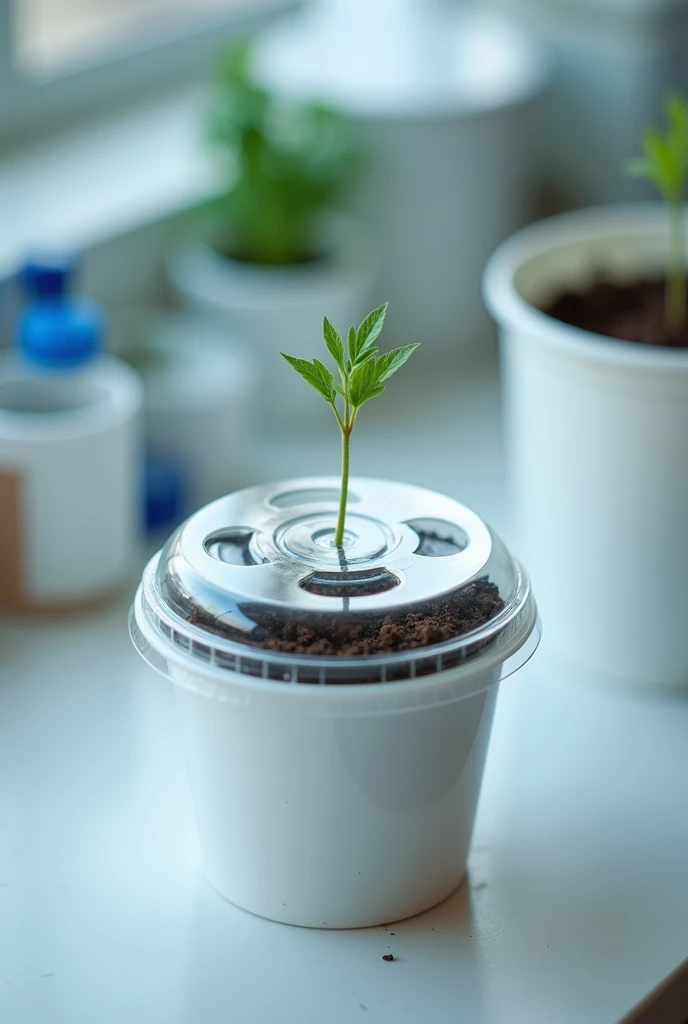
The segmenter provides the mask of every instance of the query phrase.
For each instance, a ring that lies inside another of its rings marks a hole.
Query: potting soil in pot
[[[271,613],[254,615],[258,628],[251,634],[250,645],[267,650],[301,654],[335,656],[362,656],[420,648],[462,636],[483,626],[504,609],[504,603],[495,584],[483,577],[439,601],[417,606],[413,609],[375,619],[364,617],[347,617],[343,622],[338,616],[304,616],[299,622]],[[195,609],[188,621],[215,632],[216,628],[212,622],[204,622],[202,613]],[[228,627],[217,631],[220,635],[246,642],[240,631]]]
[[[688,347],[688,323],[679,329],[671,328],[667,322],[665,310],[665,280],[658,278],[646,278],[630,284],[623,284],[602,280],[594,283],[584,291],[562,293],[544,311],[551,317],[581,329],[611,338],[659,346],[679,348]]]

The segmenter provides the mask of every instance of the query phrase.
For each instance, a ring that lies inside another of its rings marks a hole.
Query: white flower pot
[[[491,250],[532,215],[533,173],[531,161],[538,102],[548,80],[548,64],[541,51],[508,20],[483,11],[458,9],[455,5],[428,0],[326,0],[279,21],[259,39],[254,60],[259,77],[282,96],[322,100],[336,106],[349,118],[367,154],[362,180],[349,202],[374,233],[381,247],[380,294],[391,302],[387,325],[395,344],[424,342],[426,359],[443,359],[448,352],[475,355],[493,332],[480,300],[480,275]]]
[[[647,194],[647,186],[623,176],[623,163],[639,152],[640,133],[660,115],[662,95],[669,90],[688,91],[688,6],[673,0],[493,0],[490,1],[520,18],[535,36],[551,48],[556,62],[556,72],[545,112],[541,160],[557,198],[566,204],[585,205]]]
[[[287,267],[260,266],[220,256],[210,237],[187,239],[170,257],[168,269],[176,293],[187,306],[213,316],[226,326],[229,335],[237,333],[247,340],[251,359],[260,384],[259,402],[264,414],[282,424],[320,413],[317,402],[304,401],[303,385],[278,352],[311,358],[322,345],[321,330],[324,311],[339,330],[344,333],[350,324],[358,324],[368,312],[377,264],[366,233],[354,222],[342,217],[330,217],[321,220],[314,238],[314,250],[324,253],[323,259]]]
[[[516,524],[521,547],[530,566],[551,642],[576,660],[628,683],[684,687],[688,682],[688,633],[685,620],[688,571],[688,351],[610,340],[558,322],[538,310],[560,292],[582,288],[601,274],[626,282],[665,268],[668,238],[666,211],[657,203],[585,210],[553,218],[520,232],[498,249],[485,270],[485,301],[501,328],[506,439],[510,457]]]

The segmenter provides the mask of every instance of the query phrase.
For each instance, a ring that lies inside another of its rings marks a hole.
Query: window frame
[[[55,75],[38,76],[16,67],[13,49],[15,0],[0,0],[0,139],[3,143],[86,117],[202,75],[206,77],[214,53],[222,42],[254,32],[280,15],[301,5],[302,0],[258,0],[256,9],[208,11],[195,22],[127,44],[102,57]]]

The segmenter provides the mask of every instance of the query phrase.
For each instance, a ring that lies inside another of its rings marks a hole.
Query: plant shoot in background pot
[[[676,333],[683,331],[686,324],[686,259],[685,220],[683,204],[688,173],[688,103],[679,94],[672,94],[665,97],[664,108],[667,127],[665,133],[653,127],[648,128],[643,135],[642,144],[645,156],[631,160],[627,168],[629,175],[646,179],[653,183],[667,203],[670,217],[670,244],[665,295],[665,316],[667,328]]]
[[[244,43],[224,53],[215,86],[215,95],[209,126],[210,140],[226,158],[229,186],[219,205],[226,235],[223,248],[226,255],[253,263],[269,265],[299,264],[323,255],[313,251],[313,221],[320,212],[334,205],[349,182],[357,164],[357,154],[346,124],[339,114],[324,105],[289,102],[280,99],[256,82],[250,72],[251,48]]]
[[[648,128],[643,135],[642,144],[644,155],[627,163],[625,169],[632,176],[645,178],[653,184],[666,201],[669,215],[669,236],[665,275],[658,277],[655,267],[648,264],[642,274],[632,277],[625,271],[607,276],[597,275],[585,289],[570,291],[562,288],[554,300],[544,306],[550,316],[597,335],[649,345],[677,348],[688,347],[685,215],[683,202],[688,176],[688,102],[677,94],[670,94],[664,100],[666,129]],[[607,255],[596,261],[603,266]]]
[[[331,108],[280,97],[263,86],[251,70],[252,50],[245,44],[224,53],[216,78],[207,130],[220,164],[222,192],[198,214],[190,232],[171,250],[167,263],[173,289],[181,303],[222,323],[235,343],[250,352],[259,387],[256,405],[257,418],[274,426],[309,422],[318,413],[315,403],[304,402],[300,387],[291,370],[277,355],[280,347],[297,356],[306,355],[321,326],[323,296],[333,322],[357,323],[370,306],[370,296],[378,264],[376,243],[365,226],[337,207],[362,160],[347,119]]]

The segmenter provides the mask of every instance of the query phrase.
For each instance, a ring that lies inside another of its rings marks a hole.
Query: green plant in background
[[[646,130],[642,139],[643,156],[629,162],[627,170],[631,176],[643,178],[653,183],[668,204],[671,223],[671,236],[665,305],[666,323],[673,329],[683,328],[686,323],[686,251],[683,204],[688,174],[688,102],[679,94],[669,94],[663,102],[667,129],[663,134],[659,129],[651,127]]]
[[[349,182],[358,162],[358,155],[345,122],[339,114],[323,105],[287,103],[274,96],[254,80],[250,71],[251,48],[246,43],[233,47],[223,54],[216,82],[209,127],[210,140],[225,157],[231,182],[222,200],[227,235],[224,253],[254,263],[278,265],[298,263],[321,255],[312,251],[312,230],[316,214],[334,203]]]
[[[380,355],[376,343],[384,324],[387,308],[386,302],[371,312],[357,329],[353,326],[349,328],[346,348],[340,336],[325,316],[323,323],[323,339],[339,371],[340,383],[336,383],[331,371],[318,359],[308,360],[280,353],[287,361],[331,406],[340,429],[342,440],[342,476],[338,519],[335,537],[335,545],[340,548],[343,543],[347,503],[350,459],[350,440],[360,409],[367,401],[382,394],[386,382],[408,359],[419,345],[413,343]]]

